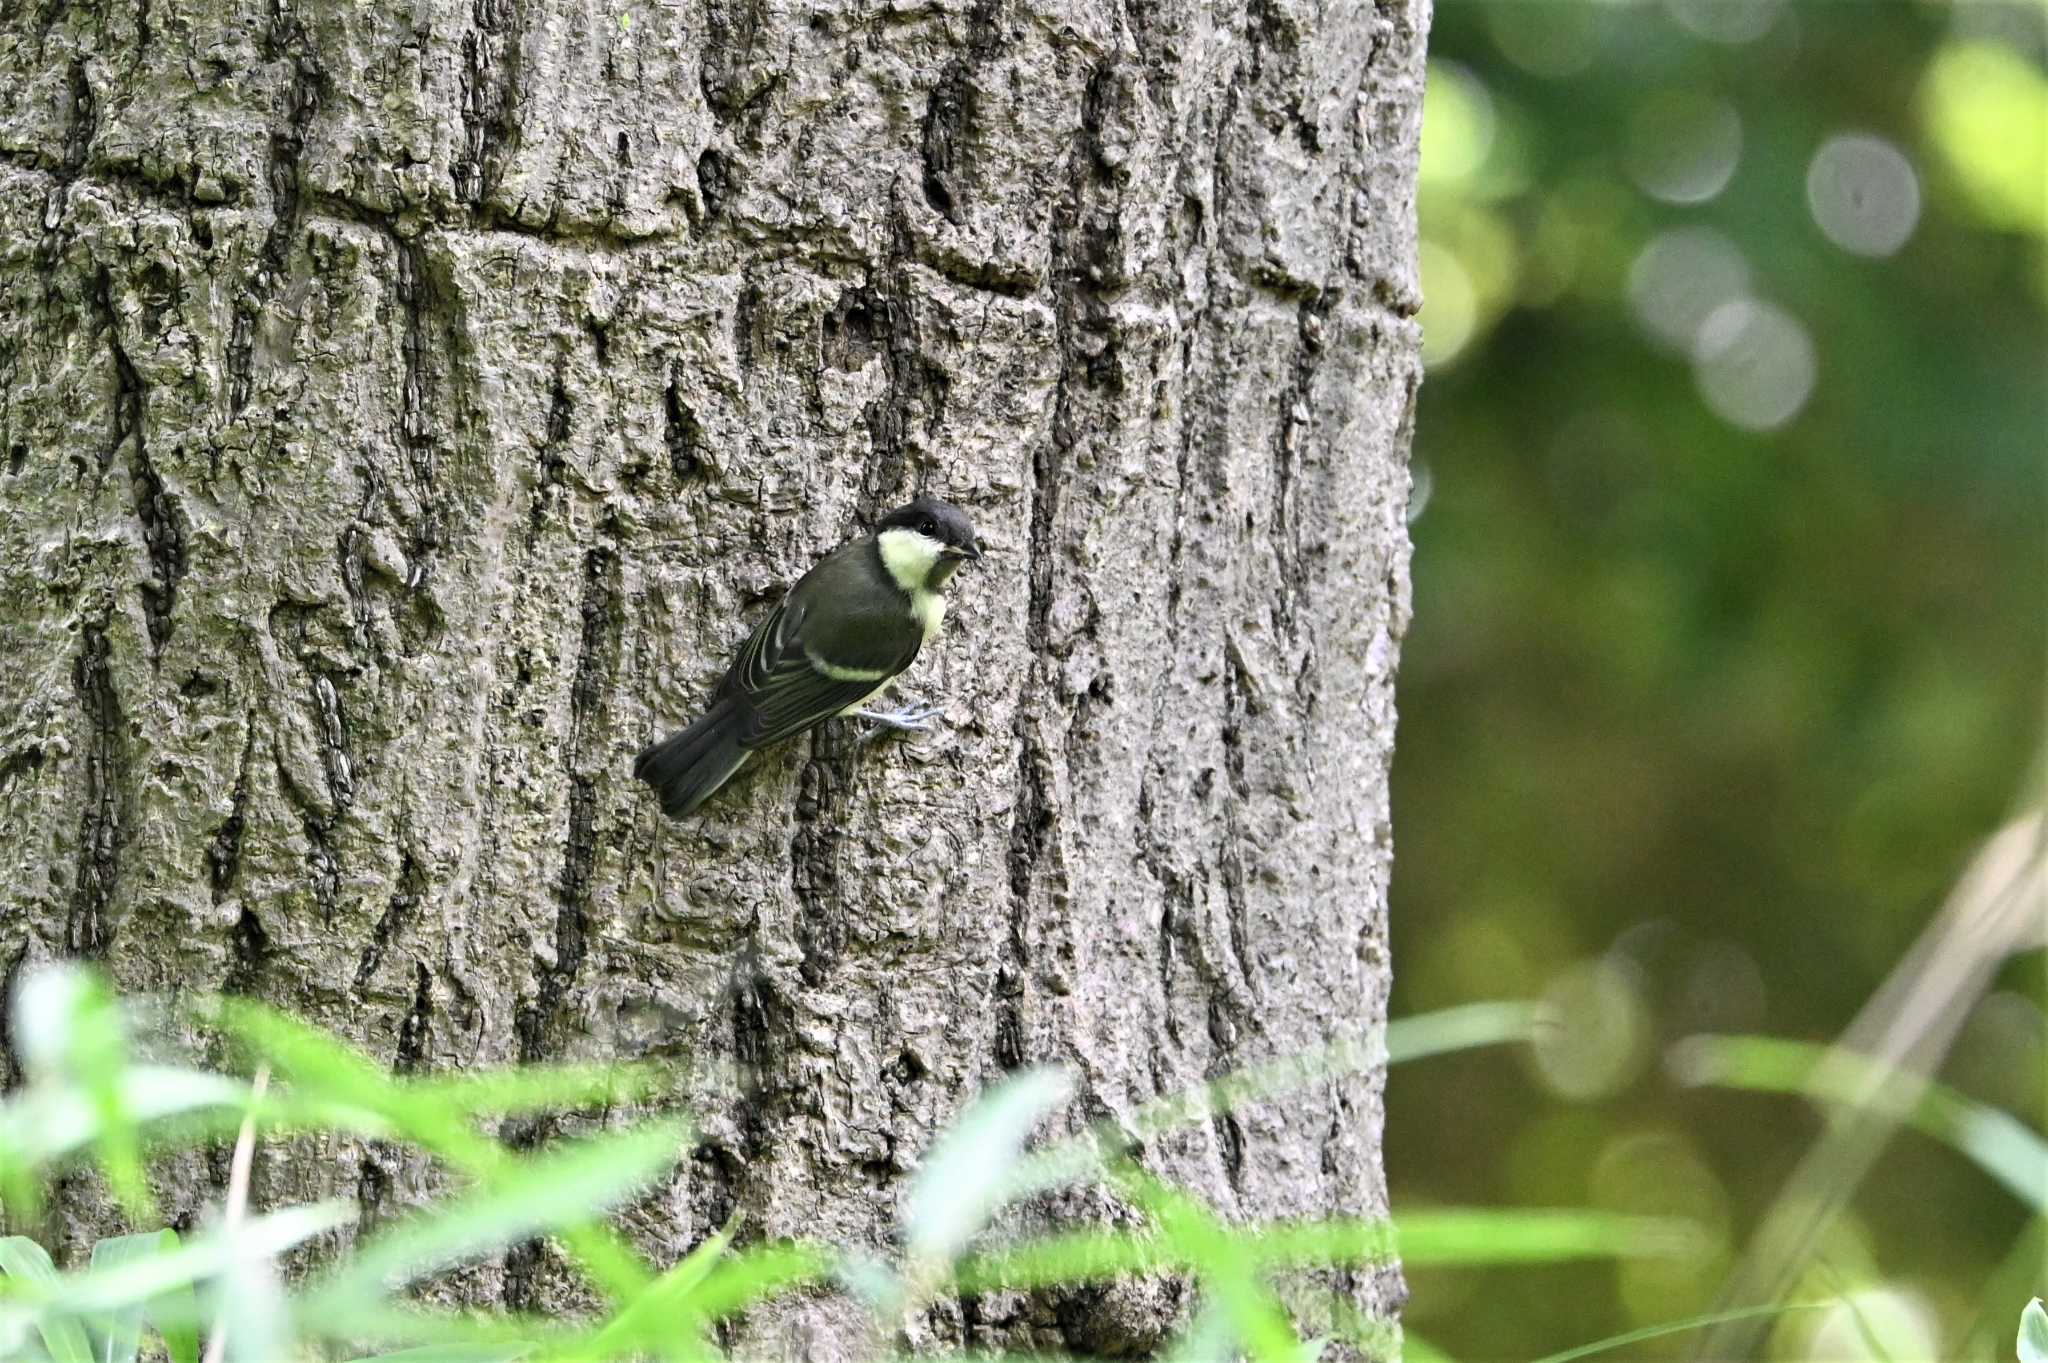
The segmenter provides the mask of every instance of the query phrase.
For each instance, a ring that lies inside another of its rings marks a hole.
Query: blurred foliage
[[[1416,431],[1415,620],[1403,657],[1394,895],[1397,1014],[1539,993],[1595,1022],[1570,1046],[1458,1056],[1392,1076],[1387,1154],[1396,1203],[1596,1204],[1689,1217],[1722,1237],[1717,1258],[1413,1276],[1410,1321],[1452,1358],[1521,1357],[1712,1307],[1724,1271],[1816,1129],[1811,1110],[1678,1086],[1655,1064],[1669,1040],[1699,1030],[1835,1037],[1920,930],[1970,852],[2039,778],[2048,566],[2048,8],[2035,4],[1685,0],[1635,4],[1444,0],[1435,13],[1420,192],[1427,377]],[[1893,1144],[1829,1246],[1828,1271],[1862,1309],[1777,1330],[1782,1356],[1956,1339],[2026,1223],[2026,1209],[1972,1163],[1905,1139]],[[2008,968],[1968,1025],[1945,1076],[1963,1096],[2041,1121],[2047,1068],[2039,952]],[[2004,1323],[2048,1280],[2022,1262]],[[1634,1356],[1682,1356],[1687,1339],[1645,1341]]]
[[[1344,1074],[1528,1038],[1531,1010],[1514,1004],[1470,1007],[1345,1039],[1313,1054],[1269,1062],[1028,1151],[1029,1137],[1070,1100],[1071,1082],[1056,1069],[1022,1071],[967,1104],[908,1179],[892,1253],[875,1246],[765,1241],[734,1220],[662,1267],[629,1238],[620,1209],[658,1192],[692,1148],[684,1122],[656,1111],[674,1106],[673,1076],[651,1066],[540,1067],[419,1077],[392,1076],[332,1036],[244,999],[190,1002],[193,1019],[243,1052],[256,1081],[135,1059],[129,1027],[151,1010],[114,1000],[96,977],[73,965],[25,971],[8,1024],[25,1057],[25,1083],[0,1096],[0,1359],[12,1363],[134,1363],[145,1346],[159,1346],[173,1363],[225,1363],[288,1363],[377,1348],[356,1363],[594,1363],[609,1359],[710,1360],[725,1357],[717,1327],[764,1300],[793,1293],[839,1292],[867,1333],[862,1356],[887,1357],[918,1335],[938,1301],[1171,1272],[1191,1281],[1191,1311],[1170,1351],[1181,1363],[1304,1363],[1340,1337],[1372,1357],[1392,1351],[1392,1328],[1356,1315],[1333,1270],[1384,1264],[1397,1252],[1418,1265],[1543,1265],[1611,1256],[1679,1261],[1699,1253],[1700,1235],[1680,1220],[1595,1210],[1423,1210],[1398,1223],[1349,1217],[1228,1224],[1202,1201],[1144,1171],[1131,1155],[1147,1138]],[[447,1176],[440,1197],[284,1268],[284,1256],[356,1220],[350,1200],[245,1212],[255,1144],[313,1135],[403,1143],[431,1157]],[[154,1219],[150,1169],[159,1155],[216,1141],[236,1131],[225,1213],[183,1236],[163,1228],[99,1240],[86,1263],[61,1269],[36,1237],[47,1184],[95,1169],[137,1224]],[[410,1292],[454,1267],[499,1256],[540,1235],[554,1239],[597,1303],[577,1319],[498,1311],[444,1311]],[[1117,1224],[1020,1234],[1019,1202],[1074,1183],[1102,1186],[1124,1207]],[[509,1115],[576,1109],[577,1137],[514,1150],[495,1123]],[[1304,1341],[1298,1322],[1328,1327]]]

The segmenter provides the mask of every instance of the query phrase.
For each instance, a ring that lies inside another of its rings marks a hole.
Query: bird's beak
[[[974,544],[963,546],[947,546],[940,551],[942,557],[960,560],[977,561],[982,557],[982,551],[978,545]]]

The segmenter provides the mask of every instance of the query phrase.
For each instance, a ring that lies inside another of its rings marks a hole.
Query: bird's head
[[[876,528],[885,564],[906,590],[918,589],[935,590],[943,586],[963,562],[980,559],[982,553],[969,519],[958,507],[937,498],[921,497],[887,514]]]

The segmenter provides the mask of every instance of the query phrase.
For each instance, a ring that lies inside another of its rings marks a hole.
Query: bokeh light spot
[[[1710,41],[1732,45],[1751,42],[1767,33],[1777,20],[1782,0],[1665,0],[1665,8],[1679,24],[1696,36]]]
[[[1759,1030],[1765,1023],[1767,991],[1762,972],[1752,955],[1736,943],[1712,942],[1698,950],[1689,962],[1678,1002],[1676,1020],[1685,1030],[1737,1033]]]
[[[1782,309],[1756,299],[1738,299],[1721,305],[1702,323],[1694,345],[1695,377],[1707,407],[1734,426],[1763,432],[1783,426],[1800,411],[1811,394],[1818,373],[1814,347],[1803,324]]]
[[[1994,227],[2048,234],[2048,78],[2017,54],[1997,43],[1967,43],[1944,48],[1930,64],[1920,90],[1922,119],[1929,141],[1938,148],[1975,212]]]
[[[1434,487],[1434,477],[1430,464],[1420,461],[1412,461],[1410,467],[1410,489],[1405,512],[1406,524],[1413,525],[1419,521],[1428,506]]]
[[[1892,1285],[1855,1291],[1820,1312],[1804,1353],[1809,1359],[1848,1362],[1854,1360],[1929,1360],[1941,1357],[1940,1336],[1934,1310],[1918,1293]]]
[[[1559,79],[1577,75],[1591,63],[1594,53],[1594,24],[1599,12],[1589,4],[1543,5],[1524,3],[1495,3],[1484,7],[1487,30],[1497,49],[1514,64],[1539,77]]]
[[[1622,1300],[1631,1317],[1640,1322],[1668,1319],[1672,1314],[1700,1310],[1709,1303],[1727,1264],[1731,1215],[1724,1185],[1689,1139],[1674,1130],[1637,1131],[1609,1143],[1592,1170],[1589,1181],[1595,1205],[1624,1214],[1677,1218],[1687,1223],[1699,1236],[1698,1253],[1678,1256],[1655,1256],[1618,1264]]]
[[[1425,303],[1419,317],[1423,330],[1422,353],[1426,366],[1447,362],[1461,352],[1474,334],[1478,318],[1478,299],[1471,276],[1455,253],[1427,239],[1418,245]]]
[[[1545,990],[1531,1048],[1536,1070],[1544,1083],[1562,1097],[1585,1101],[1615,1092],[1631,1081],[1641,1069],[1647,1052],[1648,1022],[1636,972],[1611,958],[1573,965]]]
[[[1694,204],[1711,200],[1727,186],[1739,160],[1742,143],[1741,119],[1729,103],[1694,91],[1672,90],[1655,94],[1641,104],[1630,117],[1626,134],[1625,163],[1632,180],[1647,194],[1669,203]]]
[[[1682,227],[1661,232],[1637,255],[1629,274],[1629,297],[1639,322],[1652,336],[1678,353],[1690,353],[1703,324],[1721,305],[1750,293],[1750,269],[1739,249],[1720,232],[1704,227]]]
[[[1484,84],[1462,66],[1452,62],[1428,62],[1420,150],[1419,179],[1424,184],[1467,181],[1475,176],[1485,161],[1494,143],[1496,122],[1492,100]]]
[[[1818,226],[1831,241],[1852,253],[1873,257],[1893,255],[1911,238],[1919,219],[1921,200],[1919,178],[1910,161],[1895,145],[1879,137],[1864,134],[1842,134],[1829,139],[1818,149],[1808,167],[1807,190],[1809,207]]]

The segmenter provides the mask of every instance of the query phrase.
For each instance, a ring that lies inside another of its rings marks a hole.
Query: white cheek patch
[[[899,586],[906,592],[915,594],[925,589],[932,569],[939,559],[944,547],[939,541],[916,531],[895,527],[882,532],[878,539],[880,554],[885,567]]]

